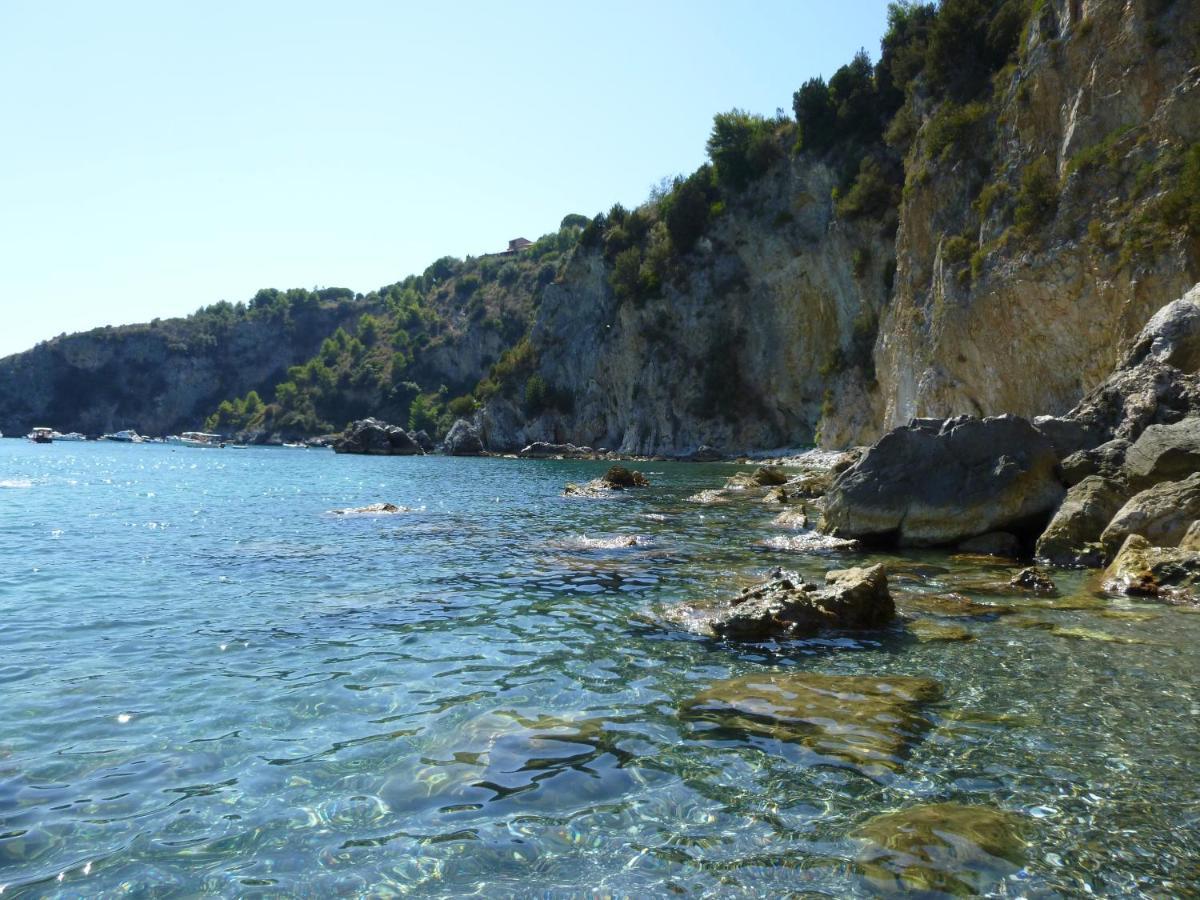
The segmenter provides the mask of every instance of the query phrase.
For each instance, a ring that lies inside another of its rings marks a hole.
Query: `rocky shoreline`
[[[1029,561],[1052,567],[1104,569],[1107,590],[1176,602],[1196,602],[1200,575],[1200,289],[1200,284],[1153,315],[1110,376],[1064,416],[1027,419],[1012,415],[914,420],[889,432],[869,447],[838,452],[818,450],[777,458],[688,499],[701,505],[751,497],[782,507],[777,524],[801,530],[815,546],[823,540],[838,548],[936,548]],[[838,592],[846,583],[840,574],[822,589],[781,576],[731,600],[723,614],[713,619],[712,632],[726,637],[804,632],[812,622],[841,628],[888,621],[886,573],[854,576],[869,583],[874,612],[848,608]],[[722,456],[706,446],[682,456],[627,457],[604,448],[535,442],[515,454],[488,454],[477,421],[457,420],[439,447],[427,436],[368,418],[355,423],[332,444],[336,452],[393,455],[448,454],[533,459],[718,461]],[[604,478],[565,489],[568,496],[602,496],[647,484],[641,474],[614,466]],[[1031,584],[1053,583],[1050,576],[1031,569]]]

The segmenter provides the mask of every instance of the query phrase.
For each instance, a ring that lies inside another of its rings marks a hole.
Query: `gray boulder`
[[[356,421],[344,432],[335,439],[333,446],[335,452],[342,453],[376,455],[422,455],[423,451],[417,442],[402,429],[374,418]]]
[[[1200,471],[1200,417],[1190,417],[1175,423],[1148,426],[1125,453],[1124,470],[1130,483],[1136,488],[1145,487],[1163,481],[1176,481]]]
[[[730,601],[729,606],[711,619],[710,628],[715,635],[732,639],[761,640],[777,637],[800,637],[814,635],[824,629],[867,629],[880,627],[894,618],[895,610],[883,565],[826,572],[824,588],[806,585],[797,577],[779,573],[771,580],[744,590]]]
[[[1108,479],[1123,479],[1125,455],[1131,445],[1129,441],[1122,439],[1113,439],[1094,448],[1073,453],[1063,460],[1060,466],[1060,471],[1063,482],[1070,487],[1077,484],[1087,477],[1094,475],[1099,475]]]
[[[1034,554],[1052,565],[1098,567],[1104,565],[1105,553],[1098,543],[1105,528],[1129,498],[1131,492],[1125,483],[1091,474],[1069,489],[1063,502],[1038,540]]]
[[[424,430],[420,430],[415,432],[411,433],[411,437],[421,448],[425,454],[433,453],[436,448],[436,444],[428,433]]]
[[[951,545],[987,532],[1006,531],[1020,535],[1040,528],[1059,503],[1065,491],[1057,476],[1058,457],[1052,442],[1025,419],[1009,415],[991,418],[961,417],[940,422],[919,419],[882,437],[860,460],[837,476],[826,498],[822,530],[843,537],[914,546]]]
[[[483,455],[484,449],[478,429],[465,419],[458,419],[451,428],[446,437],[443,444],[443,450],[447,455],[458,456],[474,456]]]
[[[1160,483],[1136,494],[1122,506],[1101,534],[1100,540],[1111,557],[1130,534],[1142,535],[1151,545],[1159,547],[1177,547],[1195,520],[1200,519],[1200,472],[1180,481]]]

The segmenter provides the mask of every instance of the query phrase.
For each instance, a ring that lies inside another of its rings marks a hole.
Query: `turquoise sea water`
[[[902,625],[860,640],[830,639],[780,647],[723,645],[667,624],[675,604],[727,594],[778,564],[812,575],[867,559],[770,549],[759,542],[786,534],[757,500],[701,507],[685,497],[720,484],[732,466],[642,463],[654,487],[614,501],[563,499],[562,484],[598,475],[601,463],[431,458],[366,458],[284,449],[215,450],[0,440],[0,884],[3,896],[529,896],[533,895],[870,896],[886,887],[861,828],[877,814],[944,802],[1011,812],[1025,842],[1018,857],[997,859],[949,837],[948,853],[927,862],[967,887],[1001,895],[1196,895],[1200,855],[1198,614],[1097,598],[1086,574],[1057,574],[1063,598],[1045,602],[998,589],[1014,570],[936,554],[890,559],[898,602],[952,589],[982,602],[1017,606],[1014,614],[942,621],[968,629],[973,642],[917,642]],[[784,672],[930,677],[943,689],[905,749],[885,766],[869,766],[761,730],[714,727],[684,713],[695,694],[726,677]],[[386,500],[410,508],[396,515],[338,516],[328,511]],[[613,536],[639,536],[636,546],[607,547]]]

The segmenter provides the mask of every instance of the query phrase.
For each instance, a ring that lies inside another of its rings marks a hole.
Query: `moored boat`
[[[119,442],[132,443],[140,443],[144,440],[134,429],[124,429],[116,432],[103,435],[101,439]]]
[[[86,441],[86,437],[84,434],[77,432],[62,433],[55,431],[52,434],[52,440],[56,441],[79,442]]]
[[[223,440],[221,434],[191,431],[183,432],[180,436],[168,438],[168,442],[190,447],[224,447]]]
[[[35,443],[52,443],[54,432],[52,428],[41,426],[33,428],[27,437],[31,441]]]

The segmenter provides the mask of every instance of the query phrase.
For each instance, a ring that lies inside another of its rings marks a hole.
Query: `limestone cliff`
[[[639,302],[618,299],[610,284],[610,268],[599,251],[578,250],[558,281],[546,288],[531,335],[540,375],[553,390],[571,398],[569,411],[548,411],[530,421],[519,397],[492,400],[481,415],[485,439],[493,448],[517,448],[534,440],[561,440],[641,454],[675,452],[705,444],[729,451],[811,443],[830,396],[853,395],[856,404],[847,405],[843,428],[868,429],[881,415],[863,389],[877,317],[886,300],[892,261],[892,240],[888,227],[877,222],[849,223],[835,219],[831,194],[836,178],[826,167],[794,159],[777,166],[728,207],[683,261],[684,277],[664,285],[662,295]]]
[[[1062,413],[1105,377],[1117,361],[1123,347],[1155,310],[1190,287],[1200,275],[1196,239],[1162,221],[1158,205],[1177,175],[1181,151],[1200,142],[1200,5],[1176,1],[1163,16],[1150,16],[1145,3],[1108,0],[1045,3],[1033,19],[1020,63],[1004,80],[992,109],[978,126],[968,159],[951,151],[930,161],[928,122],[910,152],[896,248],[896,289],[883,316],[875,355],[883,417],[862,439],[918,416]],[[1057,200],[1043,225],[1023,236],[1013,220],[1030,168],[1046,160]],[[972,259],[951,258],[951,240],[964,236]]]
[[[830,447],[866,441],[915,416],[1060,413],[1103,379],[1149,314],[1200,278],[1196,235],[1172,222],[1167,205],[1190,149],[1200,143],[1200,6],[1180,0],[1049,0],[1034,5],[1014,62],[996,74],[990,99],[962,106],[932,99],[917,86],[902,114],[912,118],[895,234],[885,224],[838,216],[831,196],[838,181],[824,162],[807,154],[783,160],[727,207],[685,262],[686,275],[641,304],[618,300],[611,287],[612,267],[598,251],[580,251],[545,294],[531,336],[541,378],[574,403],[530,417],[519,395],[491,399],[480,419],[493,447],[512,448],[533,440],[567,441],[640,453],[683,452],[705,443],[729,452],[819,442]]]

